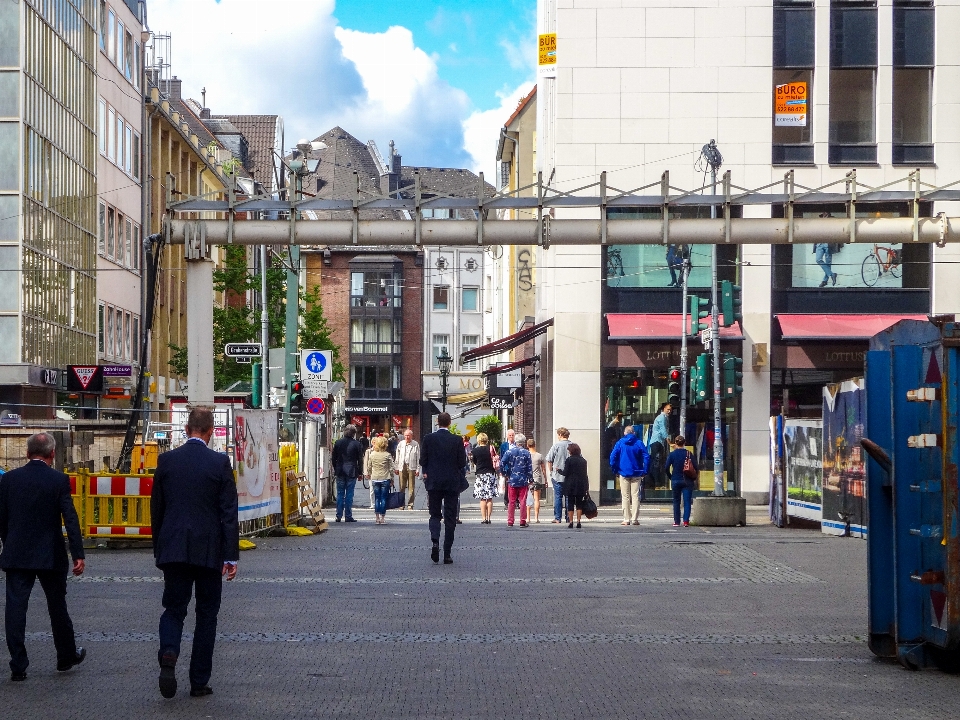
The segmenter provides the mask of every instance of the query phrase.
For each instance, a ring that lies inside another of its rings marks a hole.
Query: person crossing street
[[[650,458],[646,448],[631,426],[624,427],[624,436],[618,441],[610,455],[609,464],[614,474],[619,478],[621,493],[623,516],[622,525],[639,525],[639,504],[641,497],[639,493],[644,478],[649,470]]]

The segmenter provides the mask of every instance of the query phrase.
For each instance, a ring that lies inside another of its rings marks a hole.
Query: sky
[[[536,0],[270,0],[150,0],[147,4],[150,31],[172,34],[171,72],[182,79],[184,96],[200,99],[201,88],[206,88],[207,105],[214,114],[282,114],[288,150],[301,138],[312,139],[338,124],[361,141],[374,140],[385,155],[389,141],[394,140],[405,165],[465,167],[496,177],[496,146],[500,128],[534,84],[536,56]]]

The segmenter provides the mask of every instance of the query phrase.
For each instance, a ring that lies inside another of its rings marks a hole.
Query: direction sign
[[[318,397],[314,397],[309,399],[306,404],[306,410],[309,415],[323,415],[325,408],[325,404],[322,398]]]
[[[262,346],[260,343],[227,343],[224,348],[224,356],[234,358],[246,358],[263,357]]]

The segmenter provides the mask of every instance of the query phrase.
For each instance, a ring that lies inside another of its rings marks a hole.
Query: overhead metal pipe
[[[171,244],[183,244],[186,236],[196,243],[201,237],[207,244],[288,245],[292,236],[297,245],[353,245],[354,220],[300,220],[291,231],[291,223],[260,220],[237,222],[231,228],[227,220],[181,220],[168,218],[164,220]],[[792,243],[849,243],[853,224],[856,243],[907,244],[912,242],[946,244],[960,242],[960,219],[941,216],[933,218],[862,218],[853,223],[847,218],[801,218],[793,220]],[[405,245],[444,246],[478,246],[478,223],[469,219],[420,222],[419,238],[415,220],[360,220],[357,227],[357,246]],[[786,218],[735,218],[730,220],[730,244],[791,244]],[[601,245],[602,231],[600,219],[545,219],[544,243],[554,245]],[[539,223],[534,220],[488,220],[483,223],[482,246],[534,245],[539,243]],[[670,219],[669,242],[676,244],[726,244],[725,219]],[[658,219],[608,220],[607,225],[607,244],[663,244],[663,223]]]

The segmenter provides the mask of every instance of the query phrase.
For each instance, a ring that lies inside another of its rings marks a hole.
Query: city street
[[[666,506],[645,506],[640,528],[621,528],[619,514],[609,508],[579,531],[550,523],[549,511],[531,529],[506,528],[502,503],[495,505],[493,526],[480,525],[473,508],[464,507],[451,567],[430,563],[426,513],[390,511],[386,527],[375,526],[370,511],[357,509],[358,524],[333,524],[323,536],[257,539],[258,549],[241,554],[239,579],[225,588],[210,698],[193,699],[186,692],[187,646],[178,668],[181,691],[173,701],[162,701],[157,689],[156,643],[161,587],[149,550],[91,550],[84,580],[70,583],[69,604],[88,659],[70,673],[58,674],[41,592],[35,589],[29,623],[30,679],[20,684],[2,680],[3,707],[9,717],[83,718],[106,717],[288,718],[293,717],[432,718],[573,717],[802,718],[944,718],[956,711],[957,678],[934,671],[915,673],[873,659],[865,644],[867,594],[864,541],[822,536],[819,531],[771,528],[756,507],[747,528],[675,530]]]

